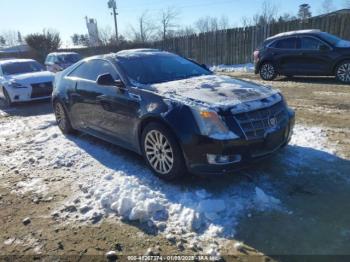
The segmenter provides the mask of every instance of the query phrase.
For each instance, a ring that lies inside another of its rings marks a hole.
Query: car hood
[[[241,111],[252,110],[256,107],[260,107],[280,101],[281,97],[277,94],[279,92],[268,87],[241,80],[235,79],[227,76],[211,75],[206,76],[200,76],[182,80],[150,85],[151,90],[163,96],[194,105],[204,105],[206,106],[224,109],[231,108],[236,111]]]
[[[46,71],[40,71],[42,72],[37,72],[22,74],[8,76],[5,78],[9,81],[14,81],[21,84],[25,85],[32,84],[47,82],[52,82],[54,79],[54,74],[50,72]]]

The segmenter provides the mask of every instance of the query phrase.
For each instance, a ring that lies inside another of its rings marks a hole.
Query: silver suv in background
[[[80,54],[73,52],[54,52],[56,53],[51,53],[47,55],[45,62],[46,69],[54,73],[61,71],[74,64],[82,59],[82,57]]]

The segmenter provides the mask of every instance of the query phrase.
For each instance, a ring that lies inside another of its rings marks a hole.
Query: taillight
[[[259,52],[260,54],[259,50],[255,50],[257,51],[254,51],[253,55],[254,61],[255,63],[259,62]]]

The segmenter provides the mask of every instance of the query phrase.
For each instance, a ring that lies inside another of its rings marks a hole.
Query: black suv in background
[[[275,79],[277,75],[283,75],[290,77],[295,75],[312,76],[335,76],[340,81],[346,83],[350,83],[350,42],[328,33],[317,30],[301,30],[299,31],[285,32],[266,39],[260,48],[254,52],[255,71],[256,75],[258,72],[263,80],[271,80]]]

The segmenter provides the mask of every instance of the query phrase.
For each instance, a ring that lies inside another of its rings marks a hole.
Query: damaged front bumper
[[[288,144],[292,136],[295,120],[295,114],[293,110],[288,109],[288,120],[285,125],[277,127],[272,131],[265,134],[264,137],[257,139],[249,139],[243,138],[231,140],[217,140],[206,137],[199,137],[190,145],[186,145],[184,149],[189,171],[194,174],[208,176],[232,173],[237,170],[248,166],[253,162],[271,155]]]

